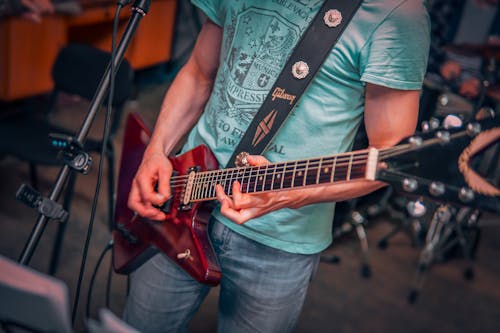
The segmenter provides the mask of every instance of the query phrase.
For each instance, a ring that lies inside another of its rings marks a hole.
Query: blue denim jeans
[[[257,243],[234,232],[220,223],[212,221],[210,235],[222,269],[217,326],[217,331],[222,333],[291,332],[295,325],[303,304],[310,281],[318,266],[319,254],[311,255],[292,254]],[[158,254],[131,274],[131,286],[124,313],[124,320],[142,332],[185,332],[191,319],[208,293],[210,287],[197,282],[162,254]]]

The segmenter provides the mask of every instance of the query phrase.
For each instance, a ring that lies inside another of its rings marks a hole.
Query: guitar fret
[[[286,161],[283,165],[283,170],[281,176],[280,189],[283,189],[283,186],[286,175],[287,162]]]
[[[337,156],[334,156],[333,161],[331,172],[330,184],[334,182],[335,172],[337,160]]]
[[[274,185],[276,173],[276,164],[273,168],[272,178],[271,181],[271,185],[270,190],[273,190],[274,189]]]
[[[297,165],[298,161],[297,160],[294,164],[292,177],[290,186],[292,189],[295,185],[295,180]]]
[[[194,183],[193,186],[193,200],[198,200],[199,198],[199,189],[200,185],[199,180],[199,175],[198,173],[195,177]]]
[[[213,183],[215,176],[215,171],[210,171],[206,189],[206,197],[209,198],[213,197]]]
[[[242,168],[235,170],[237,180],[239,181],[240,185],[240,191],[243,192],[244,182],[244,173]]]
[[[219,184],[222,186],[223,182],[222,179],[225,172],[223,171],[225,170],[218,170],[215,184],[214,185],[214,196],[216,196],[216,185]]]
[[[316,184],[319,184],[320,176],[322,168],[322,164],[323,158],[320,158],[319,162],[318,163],[317,173],[316,178]]]
[[[310,160],[307,160],[306,163],[304,174],[303,183],[302,181],[302,186],[305,186],[307,182],[308,169],[309,167]]]
[[[348,168],[346,178],[347,181],[349,181],[351,177],[351,173],[353,157],[355,155],[351,154],[350,159],[348,164]]]
[[[262,186],[261,191],[265,191],[266,189],[265,184],[266,186],[266,182],[268,167],[266,164],[265,169],[262,182]]]
[[[252,169],[250,168],[251,169],[246,169],[245,171],[245,175],[248,177],[246,189],[246,193],[249,193],[250,189],[251,177],[252,173]]]
[[[237,169],[230,169],[232,170],[228,171],[228,175],[230,172],[229,181],[227,185],[227,189],[226,194],[228,195],[232,195],[233,191],[233,186],[235,179],[235,170]]]
[[[231,183],[229,178],[229,174],[228,170],[225,170],[224,175],[224,180],[222,186],[224,190],[225,193],[227,194]]]

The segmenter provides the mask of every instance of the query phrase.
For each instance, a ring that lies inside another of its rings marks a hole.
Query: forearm
[[[222,30],[212,22],[208,20],[203,26],[192,53],[185,66],[180,71],[165,96],[150,143],[145,154],[154,153],[172,154],[178,143],[194,125],[199,118],[210,95],[218,67]]]
[[[163,101],[160,113],[157,119],[154,131],[150,142],[147,149],[147,153],[160,152],[168,155],[175,152],[174,150],[178,143],[194,125],[203,111],[204,106],[209,96],[212,86],[210,81],[203,80],[195,74],[189,72],[189,68],[183,68],[172,84]]]
[[[317,186],[305,189],[294,190],[289,193],[283,192],[279,194],[279,200],[285,203],[286,207],[296,209],[307,205],[324,202],[336,202],[343,201],[363,196],[372,192],[386,185],[384,182],[361,179],[343,183],[339,183],[323,186]]]

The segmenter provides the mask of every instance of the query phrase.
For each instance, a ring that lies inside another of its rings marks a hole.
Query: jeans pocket
[[[216,252],[219,254],[225,251],[227,251],[229,243],[229,239],[230,235],[229,230],[226,226],[213,217],[211,223],[209,230],[209,235],[213,246]]]

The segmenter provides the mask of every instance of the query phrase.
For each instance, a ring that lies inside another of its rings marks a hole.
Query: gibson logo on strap
[[[256,132],[252,141],[252,146],[255,146],[254,147],[260,143],[270,131],[272,127],[277,114],[277,110],[272,110],[259,124],[256,130]]]
[[[285,89],[284,88],[276,87],[272,94],[272,100],[273,102],[276,98],[285,100],[289,101],[290,105],[292,105],[292,104],[296,98],[296,95],[289,94],[285,93]]]

